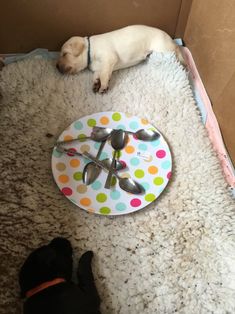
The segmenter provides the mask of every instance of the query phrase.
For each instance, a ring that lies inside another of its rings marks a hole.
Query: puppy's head
[[[56,66],[59,71],[63,74],[67,73],[68,74],[75,74],[84,69],[87,65],[86,54],[85,39],[81,37],[72,37],[62,46],[60,56],[59,58]]]
[[[70,281],[72,274],[72,249],[71,245],[69,241],[63,238],[57,238],[52,240],[49,245],[42,246],[31,253],[26,260],[23,265],[20,271],[19,276],[19,282],[21,290],[21,296],[24,297],[27,291],[28,291],[43,283],[54,279],[59,277]]]

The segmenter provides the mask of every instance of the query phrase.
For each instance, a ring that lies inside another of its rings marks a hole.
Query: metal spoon
[[[115,175],[119,181],[119,184],[120,188],[127,192],[134,194],[143,194],[145,191],[142,185],[130,178],[124,178],[120,177],[114,169],[112,169],[106,168],[106,166],[102,164],[102,162],[98,160],[87,152],[79,153],[75,151],[72,151],[73,155],[82,156],[92,161],[102,168],[106,171],[111,171],[113,175]],[[56,150],[62,153],[70,153],[71,151],[70,149],[66,149],[60,146],[56,146]]]
[[[115,164],[114,169],[117,171],[121,170],[126,168],[126,164],[118,160],[115,160]],[[112,163],[112,159],[111,158],[107,158],[103,160],[101,160],[101,161],[106,168],[110,168]]]
[[[141,129],[136,132],[126,131],[128,133],[135,135],[137,139],[144,141],[152,141],[157,140],[160,136],[160,134],[155,131],[151,130]]]
[[[128,136],[123,130],[119,129],[120,130],[115,130],[112,132],[111,139],[111,146],[113,147],[114,151],[112,162],[110,169],[114,169],[114,168],[116,157],[117,152],[125,147],[126,144],[128,139]],[[105,183],[105,188],[110,189],[112,176],[112,172],[110,170]]]
[[[73,142],[76,141],[81,141],[89,139],[91,139],[97,142],[101,142],[105,141],[109,137],[113,130],[114,129],[109,128],[105,128],[93,127],[93,129],[90,136],[89,136],[78,138],[73,139],[65,141],[58,141],[57,144],[60,145]]]
[[[142,185],[130,178],[123,178],[118,175],[117,171],[112,168],[109,169],[104,166],[101,161],[97,160],[95,160],[95,158],[87,152],[83,152],[83,156],[93,161],[102,168],[107,171],[108,170],[113,174],[111,175],[115,175],[119,182],[119,187],[123,190],[130,193],[135,194],[142,194],[146,191],[145,190]]]
[[[90,162],[84,167],[82,177],[84,184],[89,185],[93,183],[98,177],[99,176],[102,168],[92,161],[93,162]],[[98,160],[100,156],[106,142],[107,141],[103,141],[100,146],[96,156],[95,159]]]

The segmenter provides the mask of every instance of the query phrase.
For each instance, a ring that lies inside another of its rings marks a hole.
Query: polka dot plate
[[[56,182],[59,188],[66,197],[72,202],[81,208],[93,213],[104,215],[116,215],[127,214],[142,209],[158,198],[158,197],[165,188],[171,176],[172,162],[171,154],[168,145],[159,131],[145,120],[131,115],[119,112],[101,112],[83,117],[71,124],[59,137],[59,141],[67,140],[91,135],[92,126],[98,126],[126,130],[134,132],[140,129],[148,129],[155,130],[160,134],[160,138],[151,142],[146,142],[136,139],[134,135],[130,135],[126,147],[119,153],[119,160],[125,162],[126,168],[118,172],[121,177],[130,177],[137,181],[144,187],[145,191],[144,195],[134,195],[126,192],[120,189],[116,177],[112,178],[111,190],[105,189],[104,186],[107,176],[107,172],[102,171],[94,183],[88,186],[84,185],[82,179],[82,174],[84,167],[90,160],[70,154],[64,154],[59,152],[54,148],[52,156],[52,171]],[[96,157],[100,144],[89,139],[80,141],[74,142],[68,147],[80,152],[87,151]],[[107,141],[102,152],[100,159],[111,158],[113,151],[109,141]]]

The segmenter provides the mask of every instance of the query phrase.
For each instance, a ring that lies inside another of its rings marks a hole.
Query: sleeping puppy
[[[72,248],[70,242],[63,238],[56,238],[48,245],[42,246],[30,254],[21,268],[19,276],[19,282],[21,290],[21,296],[26,299],[24,306],[24,314],[99,314],[100,299],[97,291],[95,285],[91,267],[91,262],[93,254],[90,250],[83,254],[80,259],[77,273],[78,283],[77,285],[71,281],[73,264],[72,255]]]
[[[93,92],[105,93],[108,89],[109,81],[113,71],[132,66],[137,64],[146,59],[146,57],[154,51],[157,52],[164,52],[171,51],[175,52],[178,59],[184,65],[185,63],[179,47],[167,33],[156,28],[140,25],[134,25],[107,33],[88,37],[71,37],[62,47],[61,52],[57,64],[58,70],[62,73],[75,74],[87,67],[94,72],[93,81]]]

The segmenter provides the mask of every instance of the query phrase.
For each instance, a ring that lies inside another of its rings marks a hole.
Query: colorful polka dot
[[[104,215],[106,215],[110,214],[111,210],[109,207],[101,207],[99,210],[100,213]]]
[[[87,210],[89,214],[94,214],[95,212],[96,211],[92,208],[88,208]]]
[[[148,190],[150,189],[150,184],[147,182],[143,182],[145,183],[141,183],[141,184],[146,192]]]
[[[134,121],[130,122],[129,126],[131,129],[132,130],[136,130],[140,127],[139,126],[138,122]]]
[[[121,120],[121,114],[117,112],[112,115],[112,119],[115,121],[117,121]]]
[[[156,156],[161,159],[162,157],[163,159],[166,155],[166,154],[165,150],[159,150],[156,152]]]
[[[140,161],[140,159],[136,157],[134,157],[130,159],[130,162],[132,166],[136,166],[139,165]]]
[[[138,145],[138,149],[144,151],[145,151],[149,148],[148,147],[146,144],[142,143]]]
[[[90,127],[94,127],[96,124],[96,120],[94,119],[90,119],[87,121],[87,125]]]
[[[63,187],[65,188],[61,188],[63,189],[61,190],[64,195],[67,196],[71,196],[73,193],[72,189],[68,187]]]
[[[82,153],[87,152],[91,151],[90,150],[90,146],[86,144],[83,144],[80,148],[80,150]]]
[[[102,152],[100,156],[100,158],[101,160],[106,159],[108,158],[108,154],[106,152]]]
[[[156,196],[154,194],[150,193],[151,194],[147,194],[145,197],[145,199],[147,202],[151,202],[155,200],[156,198]]]
[[[69,177],[66,175],[60,175],[58,178],[59,182],[64,184],[68,182],[69,181]]]
[[[66,154],[69,156],[74,156],[73,152],[77,152],[78,151],[74,148],[69,148],[69,152]]]
[[[99,190],[102,186],[101,182],[97,180],[96,182],[95,180],[95,182],[91,184],[92,189],[95,190]]]
[[[122,156],[122,152],[121,151],[117,151],[116,154],[116,158],[120,158]],[[112,153],[112,157],[114,154],[114,150]],[[108,156],[108,155],[107,154],[107,156]]]
[[[169,169],[171,166],[171,162],[169,161],[164,161],[161,165],[162,168],[165,169]]]
[[[122,167],[123,169],[127,167],[127,165],[125,161],[123,160],[119,160],[119,161],[122,165]]]
[[[79,130],[83,129],[83,125],[82,122],[78,121],[77,120],[74,124],[74,128],[78,130]]]
[[[83,139],[88,136],[84,134],[79,134],[77,138],[80,139],[80,142],[83,142],[87,139]]]
[[[143,170],[141,169],[137,169],[134,173],[134,175],[138,178],[143,178],[145,174]]]
[[[109,122],[109,118],[105,116],[104,116],[100,118],[100,123],[103,125],[107,125]]]
[[[129,145],[125,147],[125,149],[126,153],[131,154],[135,151],[135,150],[134,146]]]
[[[87,186],[84,184],[80,184],[82,185],[78,185],[77,188],[77,192],[81,194],[83,194],[87,192]]]
[[[74,138],[70,135],[66,135],[65,137],[64,135],[64,141],[69,141],[73,139]]]
[[[101,203],[102,203],[106,201],[107,199],[107,195],[103,193],[99,193],[98,195],[97,193],[96,200]]]
[[[117,126],[116,129],[126,130],[126,129],[125,125],[124,125],[121,124]]]
[[[137,198],[135,198],[130,201],[130,205],[133,207],[139,207],[141,204],[141,200]]]
[[[167,177],[169,180],[171,178],[172,174],[172,172],[168,172]]]
[[[116,185],[117,181],[116,177],[113,176],[111,180],[111,185],[112,187]]]
[[[115,207],[116,210],[118,211],[122,211],[126,210],[127,207],[125,203],[119,202],[121,203],[117,203]]]
[[[73,175],[74,180],[78,181],[81,180],[82,180],[82,172],[75,172]]]
[[[80,204],[84,206],[90,206],[91,204],[91,199],[89,198],[83,198],[80,200]]]
[[[60,162],[56,164],[56,169],[59,171],[64,171],[66,169],[66,165],[63,163]]]
[[[153,174],[157,174],[158,170],[158,168],[154,166],[150,166],[148,169],[148,171],[149,173],[155,175]]]
[[[53,156],[57,158],[60,158],[61,157],[63,153],[56,150],[56,148],[54,148],[53,152]]]
[[[147,125],[149,123],[148,120],[142,118],[141,121],[141,122],[143,125]]]
[[[164,180],[162,177],[156,177],[153,182],[154,182],[154,184],[158,186],[163,184]]]
[[[121,197],[121,193],[118,191],[111,191],[110,196],[113,200],[117,200]]]
[[[71,159],[70,162],[70,166],[74,168],[79,167],[80,163],[80,160],[76,159]]]
[[[131,177],[130,173],[123,173],[119,175],[121,176],[119,177],[124,178],[130,178]]]
[[[151,146],[156,147],[160,145],[160,140],[158,139],[159,140],[152,141],[150,142]]]

